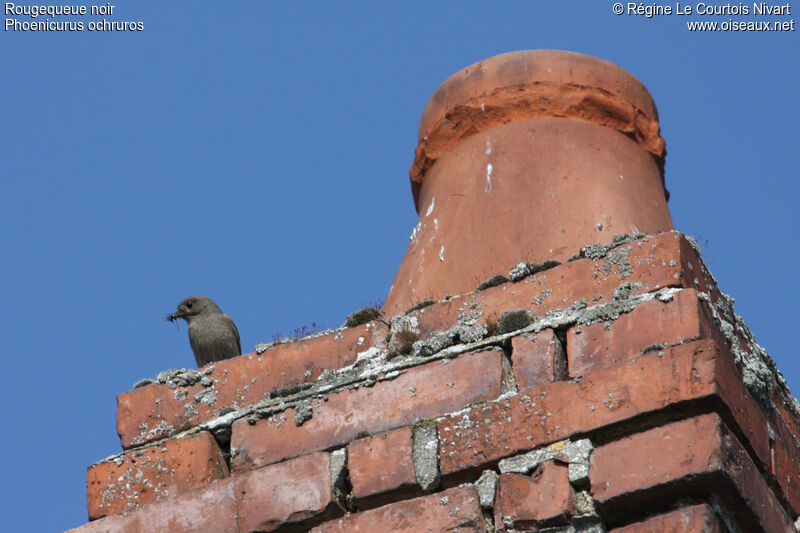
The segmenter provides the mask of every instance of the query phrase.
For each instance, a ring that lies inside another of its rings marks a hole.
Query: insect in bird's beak
[[[166,320],[172,322],[173,322],[179,317],[176,312],[173,314],[167,314],[166,316]]]

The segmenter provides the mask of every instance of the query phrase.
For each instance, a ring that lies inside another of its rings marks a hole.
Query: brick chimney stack
[[[397,313],[420,301],[464,293],[495,273],[507,271],[521,261],[565,261],[586,243],[609,241],[613,235],[641,232],[651,234],[672,229],[663,177],[665,142],[660,136],[657,109],[647,89],[629,73],[606,61],[581,54],[550,50],[505,53],[479,62],[452,75],[436,90],[422,113],[414,162],[410,171],[412,189],[419,220],[385,303],[386,313]]]
[[[88,467],[87,478],[88,523],[70,533],[285,533],[416,532],[537,533],[791,533],[800,525],[800,407],[771,359],[717,285],[693,240],[672,229],[662,179],[664,149],[652,100],[640,82],[608,62],[569,52],[535,51],[501,55],[469,67],[442,84],[423,113],[419,147],[411,175],[420,221],[385,307],[388,316],[375,317],[374,308],[356,313],[338,330],[260,345],[251,353],[195,369],[164,370],[153,382],[118,395],[117,425],[122,451]]]

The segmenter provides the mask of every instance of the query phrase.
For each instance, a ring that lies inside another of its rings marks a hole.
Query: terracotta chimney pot
[[[479,62],[452,75],[436,90],[422,113],[415,159],[410,171],[412,189],[419,220],[383,308],[388,313],[397,313],[422,300],[470,292],[482,281],[498,273],[506,273],[521,261],[567,260],[585,244],[610,241],[614,235],[635,232],[653,233],[672,229],[663,177],[665,144],[660,134],[657,111],[648,90],[633,76],[616,65],[594,57],[564,51],[540,50],[506,53]]]

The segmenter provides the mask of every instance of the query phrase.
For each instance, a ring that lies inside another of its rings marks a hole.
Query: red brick
[[[616,499],[619,506],[626,507],[624,499],[635,497],[639,503],[642,496],[635,493],[645,490],[655,491],[655,498],[661,499],[657,490],[668,484],[674,484],[679,481],[699,487],[709,487],[713,490],[723,490],[725,481],[731,483],[752,512],[759,527],[767,533],[784,533],[793,527],[791,519],[782,508],[757,468],[739,442],[715,412],[645,431],[595,449],[590,457],[590,476],[592,496],[601,504]],[[654,457],[664,458],[654,461]]]
[[[387,332],[386,326],[378,321],[338,332],[293,343],[273,346],[261,354],[252,353],[206,366],[201,371],[214,365],[214,370],[209,376],[214,382],[206,388],[201,382],[171,389],[168,384],[153,384],[118,395],[117,426],[123,449],[167,437],[218,416],[222,409],[244,407],[264,399],[271,392],[277,389],[315,381],[324,370],[339,368],[354,363],[358,354],[381,341]]]
[[[712,508],[707,504],[699,504],[656,516],[646,520],[611,530],[609,533],[722,533],[723,529]]]
[[[569,373],[571,377],[581,376],[597,369],[611,367],[641,355],[644,348],[660,346],[664,347],[702,338],[721,338],[713,324],[713,319],[693,288],[677,292],[671,301],[664,303],[656,299],[641,303],[632,311],[607,324],[602,322],[586,326],[572,326],[567,333],[567,348]]]
[[[330,455],[326,453],[316,453],[272,465],[243,474],[239,490],[240,494],[239,499],[238,525],[240,531],[273,531],[286,522],[303,522],[313,518],[318,522],[341,513],[337,506],[331,485]]]
[[[590,457],[590,477],[593,498],[601,502],[633,492],[673,481],[689,475],[715,471],[721,468],[722,422],[717,414],[712,413],[649,430],[608,444],[594,450]],[[659,457],[663,460],[653,461],[654,457]]]
[[[106,460],[90,466],[87,475],[87,497],[90,521],[103,516],[133,509],[146,502],[201,486],[228,475],[227,465],[213,436],[207,432],[202,432],[183,438],[170,440],[162,444],[125,453],[114,460]]]
[[[114,515],[92,522],[74,530],[70,533],[138,533],[153,532],[188,533],[238,533],[236,516],[237,510],[238,478],[229,478],[178,495],[147,503],[126,515]]]
[[[65,533],[139,533],[138,524],[138,517],[135,518],[130,516],[112,515],[96,520],[75,528],[66,531]]]
[[[473,487],[460,487],[423,497],[403,501],[390,505],[346,516],[323,524],[313,529],[313,533],[358,532],[415,533],[448,531],[465,533],[486,531],[477,492]]]
[[[777,410],[770,419],[771,426],[775,434],[775,439],[771,442],[772,448],[772,458],[771,473],[780,487],[785,498],[795,514],[800,514],[800,441],[798,437],[797,428],[793,423],[794,416],[784,410],[782,405],[776,402]]]
[[[417,489],[413,459],[413,433],[411,428],[405,427],[378,435],[353,441],[348,446],[348,464],[350,480],[357,503],[362,509],[365,505],[374,506],[364,501],[385,492],[402,491],[408,492]]]
[[[680,286],[688,288],[693,288],[701,292],[709,294],[712,305],[723,311],[722,306],[718,305],[725,299],[717,286],[716,281],[708,270],[698,252],[693,247],[685,236],[681,235],[680,243],[681,265],[681,281]],[[723,318],[733,323],[733,315],[728,315]]]
[[[532,529],[547,526],[564,524],[574,511],[573,490],[569,481],[567,465],[548,461],[541,465],[530,475],[508,473],[499,476],[495,506],[495,524],[498,530],[511,529]]]
[[[758,409],[749,398],[734,367],[729,352],[723,351],[713,340],[702,340],[670,348],[661,356],[650,354],[610,369],[600,370],[579,382],[558,382],[526,391],[502,401],[487,404],[438,421],[440,469],[443,476],[464,470],[487,467],[497,460],[581,433],[585,433],[648,413],[658,411],[682,401],[718,398],[725,402],[739,426],[757,419]],[[753,440],[755,449],[765,450],[767,428],[765,424],[751,428],[748,434]]]
[[[775,408],[770,413],[769,421],[774,431],[773,454],[771,471],[795,513],[800,515],[800,418],[792,405],[796,400],[785,385],[778,384],[772,391],[772,398]]]
[[[694,287],[701,290],[705,286],[703,278],[696,287],[694,271],[687,273],[690,261],[699,272],[700,260],[683,235],[675,230],[622,245],[608,252],[630,268],[620,269],[608,256],[598,259],[584,258],[566,263],[536,274],[516,283],[507,283],[478,292],[466,294],[446,302],[432,305],[410,313],[419,320],[419,329],[423,337],[435,331],[444,331],[455,325],[459,317],[465,314],[479,316],[479,323],[493,323],[505,310],[522,308],[534,310],[537,316],[545,316],[547,312],[566,308],[576,301],[583,299],[600,303],[610,301],[615,291],[623,281],[641,285],[632,292],[636,294],[651,292],[663,287]]]
[[[203,487],[145,504],[126,516],[116,515],[99,520],[73,530],[74,533],[129,533],[158,532],[183,533],[236,533],[270,531],[291,525],[298,529],[307,529],[342,512],[336,503],[331,486],[330,455],[326,453],[315,453],[278,464],[268,466],[209,484]]]
[[[246,419],[233,423],[231,446],[237,450],[233,463],[233,470],[241,470],[318,450],[327,449],[350,442],[361,432],[375,433],[412,424],[419,420],[437,416],[453,411],[475,401],[494,399],[502,393],[502,351],[492,349],[474,354],[464,354],[452,360],[435,361],[420,367],[411,368],[394,379],[379,382],[372,386],[345,390],[329,395],[326,401],[313,401],[313,417],[300,426],[294,423],[295,410],[291,409],[280,415],[251,424]]]
[[[123,530],[126,533],[162,532],[181,533],[230,533],[238,531],[236,516],[238,504],[238,479],[229,478],[192,491],[153,502],[143,506],[129,515],[135,525]]]
[[[547,329],[534,334],[521,335],[512,338],[512,353],[511,357],[514,374],[520,391],[531,387],[544,385],[559,379],[565,370],[564,353],[560,342],[551,329]]]
[[[737,367],[732,363],[733,356],[726,347],[721,355],[723,364],[717,365],[718,381],[721,385],[719,391],[720,398],[728,408],[736,424],[731,423],[731,427],[737,427],[743,436],[743,442],[751,448],[761,467],[765,471],[769,470],[770,459],[769,424],[766,417],[743,383],[741,374]]]

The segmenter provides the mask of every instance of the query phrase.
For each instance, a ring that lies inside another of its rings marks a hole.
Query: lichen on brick
[[[151,379],[145,378],[138,381],[133,385],[132,389],[137,389],[154,383],[155,382]]]
[[[439,332],[441,333],[436,333],[426,339],[413,342],[413,355],[417,357],[425,357],[436,353],[444,349],[453,345],[453,338],[446,332]]]
[[[488,333],[488,326],[484,324],[479,324],[471,326],[461,325],[456,325],[448,331],[452,335],[457,335],[459,342],[468,344],[477,342],[484,338]]]
[[[444,332],[437,332],[425,339],[415,341],[412,346],[412,352],[415,357],[426,357],[430,356],[459,343],[471,344],[479,341],[485,337],[488,333],[488,326],[481,324],[470,326],[459,324]]]
[[[486,279],[477,286],[476,291],[481,291],[493,287],[500,285],[509,281],[510,280],[501,274],[496,274],[490,278]]]
[[[295,416],[294,420],[296,425],[299,426],[303,425],[306,421],[311,419],[313,415],[313,410],[312,405],[310,400],[303,400],[296,405],[295,412]]]
[[[473,298],[468,301],[466,301],[458,308],[457,325],[470,326],[474,325],[482,318],[483,314],[480,302]]]
[[[341,448],[330,453],[331,486],[337,501],[343,506],[347,493],[347,452],[346,448]]]
[[[596,505],[589,491],[579,491],[574,494],[575,511],[577,515],[584,515],[597,516],[597,510]]]
[[[509,275],[510,280],[516,282],[520,281],[529,276],[549,269],[561,264],[557,261],[548,260],[543,263],[527,262],[522,262],[518,264],[510,270]]]
[[[569,467],[569,478],[571,483],[583,483],[588,481],[589,457],[594,447],[589,439],[582,439],[575,441],[560,441],[532,451],[509,458],[503,459],[499,462],[498,467],[501,473],[513,473],[528,474],[540,464],[546,461],[556,459],[568,463]]]
[[[436,301],[432,299],[425,299],[411,306],[405,310],[402,314],[407,315],[413,312],[427,307],[436,303]]]
[[[569,259],[572,260],[583,258],[588,258],[596,260],[605,257],[609,251],[619,246],[647,237],[647,235],[636,232],[632,234],[615,235],[610,243],[600,244],[592,244],[583,246],[578,254]]]
[[[633,274],[633,268],[629,261],[629,256],[630,248],[623,247],[609,251],[603,259],[603,272],[606,276],[610,275],[613,267],[616,266],[622,280]]]
[[[632,297],[631,292],[641,287],[640,283],[632,284],[628,282],[623,282],[614,292],[613,299],[609,302],[585,308],[577,315],[577,323],[584,326],[600,322],[614,321],[623,314],[631,312],[640,302],[656,297],[653,295],[644,295],[637,297]],[[666,293],[671,293],[675,289],[667,289],[660,291]]]
[[[172,389],[179,387],[191,386],[198,382],[205,376],[209,375],[214,372],[215,367],[211,366],[201,372],[194,369],[187,369],[183,368],[164,371],[158,374],[156,380],[158,383],[167,384]]]
[[[475,484],[479,497],[480,504],[483,509],[490,509],[493,507],[497,483],[499,477],[497,473],[491,470],[485,470]]]
[[[194,395],[194,401],[197,403],[205,403],[211,406],[216,405],[217,399],[217,391],[213,389],[207,388]]]
[[[497,327],[499,333],[506,333],[516,331],[524,328],[531,324],[533,320],[533,316],[530,311],[523,309],[507,310],[501,314],[498,320]]]
[[[733,309],[733,299],[723,294],[721,299],[715,305],[709,293],[701,292],[697,296],[706,302],[719,329],[725,338],[737,364],[742,368],[742,379],[748,390],[764,405],[768,407],[775,407],[772,392],[778,388],[785,404],[798,416],[800,416],[800,405],[789,390],[784,378],[774,361],[767,351],[757,343],[752,332],[741,317]],[[726,318],[732,318],[734,323],[729,322]],[[740,338],[745,340],[743,347]]]
[[[665,349],[665,346],[661,344],[652,344],[641,350],[642,355],[645,355],[649,353],[661,351]]]
[[[422,490],[426,492],[432,491],[438,487],[440,480],[440,476],[438,466],[438,446],[437,429],[436,425],[429,424],[416,426],[413,431],[413,459],[415,478]]]

